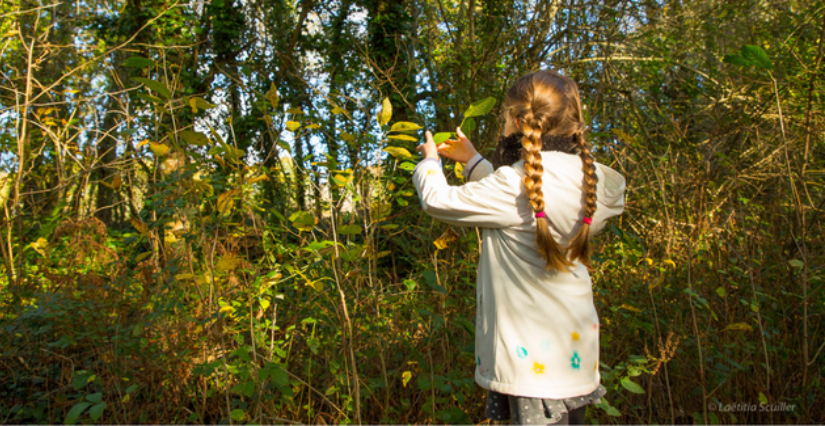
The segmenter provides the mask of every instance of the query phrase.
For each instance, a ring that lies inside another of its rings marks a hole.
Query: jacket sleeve
[[[491,174],[492,168],[486,160],[480,160],[475,170],[468,171],[468,182],[460,186],[449,185],[438,162],[433,159],[425,159],[418,164],[413,174],[413,181],[419,196],[423,210],[432,217],[452,225],[488,228],[503,228],[518,224],[523,220],[518,209],[517,199],[521,188],[513,184],[514,180],[519,181],[517,176],[508,168],[502,168]],[[487,175],[480,179],[483,173]]]

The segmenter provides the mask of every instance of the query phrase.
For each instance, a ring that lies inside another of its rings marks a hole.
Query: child
[[[477,285],[476,360],[475,381],[488,391],[486,416],[495,420],[506,420],[508,415],[515,424],[583,424],[585,404],[597,403],[606,392],[599,382],[599,319],[594,305],[590,275],[589,238],[603,229],[608,219],[624,212],[625,178],[615,170],[594,161],[584,135],[584,124],[577,84],[569,78],[552,71],[537,71],[519,78],[506,94],[503,111],[507,123],[491,163],[483,158],[458,128],[458,141],[447,141],[437,148],[429,131],[418,149],[424,156],[412,175],[424,212],[450,225],[483,227]],[[439,154],[466,164],[463,174],[468,182],[462,186],[449,186],[438,162]]]

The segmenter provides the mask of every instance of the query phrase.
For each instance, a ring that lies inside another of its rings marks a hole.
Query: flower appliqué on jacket
[[[578,370],[580,368],[581,360],[577,352],[574,352],[573,356],[571,359],[571,364],[573,369],[577,369]]]
[[[545,367],[542,363],[535,362],[533,366],[533,372],[537,375],[543,375],[545,371]]]
[[[571,336],[573,341],[578,341],[580,336],[576,331],[574,331]]]
[[[523,359],[527,357],[528,354],[526,349],[524,347],[518,346],[517,345],[516,350],[517,354],[519,358]]]
[[[595,322],[593,325],[593,329],[595,330],[599,327],[598,326]]]
[[[427,176],[435,174],[435,171],[431,169],[429,170],[428,170],[426,174],[427,174]]]

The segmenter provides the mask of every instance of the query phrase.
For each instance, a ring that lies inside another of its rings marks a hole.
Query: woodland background
[[[823,50],[825,2],[799,0],[607,0],[4,0],[0,5],[0,281],[0,423],[481,423],[485,392],[474,383],[473,325],[479,230],[451,228],[423,214],[410,180],[422,127],[448,133],[461,123],[483,154],[489,155],[503,126],[498,109],[505,90],[519,75],[541,68],[556,68],[580,83],[595,157],[628,178],[627,210],[595,239],[594,294],[602,325],[600,370],[608,393],[601,405],[588,407],[589,423],[824,423],[823,286]],[[461,170],[444,160],[452,184],[462,184]],[[751,404],[774,408],[773,412],[747,411]]]

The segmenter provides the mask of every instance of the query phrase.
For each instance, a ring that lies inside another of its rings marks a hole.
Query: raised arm
[[[517,199],[520,191],[520,178],[511,168],[502,168],[491,174],[492,168],[489,162],[478,157],[468,162],[467,175],[468,183],[461,186],[449,186],[437,158],[427,157],[417,165],[413,174],[413,181],[420,198],[423,210],[431,216],[446,223],[459,226],[476,226],[486,228],[502,228],[521,223],[522,218],[518,209]],[[428,131],[428,144],[432,142]]]

